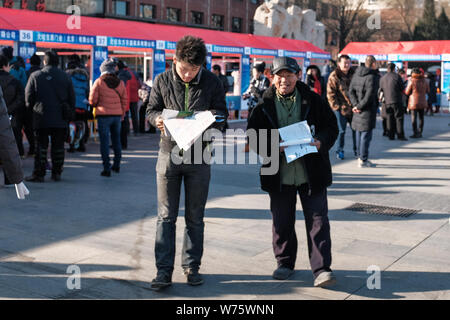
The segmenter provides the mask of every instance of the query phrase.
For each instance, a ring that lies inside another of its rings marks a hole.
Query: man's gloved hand
[[[15,184],[16,192],[18,199],[22,200],[25,199],[25,196],[30,194],[29,190],[27,188],[23,182],[22,182],[18,184]]]

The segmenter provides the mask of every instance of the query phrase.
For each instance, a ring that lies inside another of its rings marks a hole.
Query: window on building
[[[129,2],[127,1],[113,1],[113,11],[115,15],[121,16],[125,16],[129,15]]]
[[[0,0],[0,7],[8,8],[21,9],[21,0]]]
[[[378,1],[376,0],[368,0],[368,4],[371,5],[377,4]]]
[[[258,4],[259,1],[257,0],[250,0],[250,3],[254,4]]]
[[[254,21],[253,19],[249,19],[249,33],[252,34],[254,33]]]
[[[220,30],[224,30],[224,16],[222,15],[213,14],[211,20],[211,26]]]
[[[155,19],[156,19],[156,5],[142,4],[140,6],[140,18]]]
[[[45,6],[47,11],[60,12],[65,13],[68,7],[72,5],[72,0],[48,0],[46,1],[45,2]]]
[[[191,23],[193,24],[202,25],[203,23],[203,16],[204,16],[203,12],[191,11]]]
[[[322,3],[321,6],[321,18],[324,19],[328,18],[329,16],[328,12],[329,10],[329,5],[325,3]]]
[[[166,13],[167,11],[167,19],[168,21],[177,22],[181,21],[181,9],[175,8],[167,8]]]
[[[237,17],[233,17],[232,20],[232,32],[236,32],[241,33],[242,31],[242,18]]]

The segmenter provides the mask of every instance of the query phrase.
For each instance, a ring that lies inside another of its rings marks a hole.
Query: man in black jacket
[[[7,57],[0,55],[0,85],[3,91],[3,95],[11,121],[11,125],[16,141],[20,156],[24,157],[24,151],[22,129],[24,121],[26,109],[25,110],[24,88],[19,80],[18,80],[9,73],[10,67]]]
[[[155,253],[157,272],[156,278],[152,282],[151,288],[157,290],[171,285],[171,279],[174,267],[175,249],[175,225],[177,219],[181,184],[184,179],[186,204],[185,215],[186,226],[182,252],[182,266],[189,285],[198,285],[204,283],[199,271],[203,249],[204,225],[203,221],[209,186],[210,176],[210,165],[202,161],[191,164],[184,161],[180,164],[174,163],[173,158],[178,156],[185,158],[189,153],[180,151],[174,142],[164,133],[164,121],[161,115],[164,108],[182,111],[209,111],[222,116],[226,119],[228,115],[223,87],[219,79],[211,72],[201,67],[206,59],[206,47],[202,39],[189,36],[185,36],[177,44],[173,67],[156,77],[151,93],[147,109],[147,114],[152,125],[161,130],[160,150],[156,167],[157,177],[158,209],[157,230],[155,244]],[[196,149],[193,145],[189,150]],[[200,138],[196,143],[202,142]]]
[[[33,127],[35,132],[37,148],[35,157],[33,174],[25,179],[26,181],[37,182],[44,182],[44,177],[46,172],[47,152],[49,141],[49,135],[51,138],[52,180],[56,181],[60,181],[63,168],[65,153],[64,145],[66,138],[68,126],[68,119],[64,119],[63,112],[63,103],[68,104],[70,108],[75,109],[75,94],[71,80],[65,72],[58,68],[58,57],[56,53],[52,51],[46,51],[44,58],[44,68],[31,74],[25,90],[25,99],[27,108],[33,109]]]
[[[404,141],[409,140],[405,137],[403,123],[404,109],[402,103],[402,91],[405,89],[401,78],[395,71],[395,64],[389,63],[387,67],[387,72],[380,80],[380,85],[379,92],[383,92],[384,102],[386,107],[387,119],[387,133],[390,140],[395,140],[395,132],[397,134],[398,139]]]
[[[295,231],[296,209],[296,198],[298,192],[302,205],[306,224],[308,239],[308,249],[311,267],[314,278],[314,285],[321,287],[334,284],[336,280],[331,270],[331,242],[327,203],[327,188],[332,182],[331,166],[328,152],[336,140],[338,133],[337,120],[331,109],[321,97],[310,90],[308,86],[298,80],[300,68],[294,59],[287,57],[274,59],[272,71],[274,78],[273,85],[263,94],[263,102],[256,106],[251,115],[248,124],[248,131],[250,147],[262,156],[271,160],[264,164],[261,173],[261,186],[263,190],[269,193],[271,211],[273,219],[273,247],[275,256],[277,260],[277,268],[273,274],[273,278],[283,280],[291,276],[294,271],[297,252],[297,239]],[[288,164],[285,158],[284,148],[279,148],[279,134],[277,129],[299,122],[305,119],[313,132],[314,140],[311,144],[317,147],[318,152],[306,155]],[[261,152],[264,133],[269,135],[267,139],[268,144],[275,143],[278,147],[267,146],[271,152]],[[274,173],[264,173],[263,169],[267,168],[279,161],[280,165],[279,169]],[[252,143],[252,132],[256,131],[257,143]]]
[[[378,106],[378,99],[377,95],[379,86],[379,77],[377,71],[377,63],[375,57],[368,55],[365,61],[365,65],[357,68],[350,84],[349,91],[350,98],[353,108],[352,129],[356,131],[357,144],[358,164],[359,168],[366,167],[373,167],[376,165],[368,160],[370,143],[372,138],[372,132],[376,124],[376,117]]]

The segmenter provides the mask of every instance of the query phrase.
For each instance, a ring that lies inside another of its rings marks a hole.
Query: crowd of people
[[[51,179],[55,181],[61,180],[65,155],[65,143],[69,145],[67,152],[84,152],[93,126],[89,120],[96,119],[101,145],[103,164],[102,176],[111,176],[111,171],[120,172],[120,164],[121,150],[128,147],[127,137],[131,131],[129,118],[131,113],[132,128],[135,136],[141,133],[155,133],[156,129],[145,120],[145,111],[151,90],[151,82],[142,83],[137,74],[127,66],[125,62],[114,58],[107,59],[101,66],[101,76],[90,88],[90,76],[80,57],[75,54],[69,56],[65,70],[60,68],[60,58],[56,52],[50,50],[45,52],[42,62],[39,55],[34,54],[29,60],[30,68],[25,72],[25,61],[19,56],[14,56],[12,47],[2,47],[0,54],[0,86],[19,156],[23,159],[27,157],[34,157],[34,166],[32,175],[25,177],[25,181],[36,182],[43,182],[47,170],[51,170]],[[109,166],[109,157],[110,135],[115,155],[113,166]],[[5,171],[5,186],[13,185]],[[28,153],[25,152],[23,138],[24,134],[28,142]],[[47,154],[50,146],[50,162]],[[142,108],[138,108],[141,99]],[[119,118],[118,124],[115,117]]]
[[[392,63],[388,64],[384,76],[379,72],[379,64],[373,56],[368,56],[364,64],[358,67],[352,67],[350,56],[340,55],[336,63],[331,63],[323,69],[329,71],[322,75],[319,67],[315,65],[309,65],[306,69],[306,74],[304,82],[311,90],[320,96],[326,101],[334,112],[337,119],[339,131],[336,147],[336,158],[341,160],[345,158],[344,148],[347,125],[352,131],[352,138],[353,154],[358,160],[358,167],[372,167],[376,165],[369,160],[369,149],[372,138],[372,132],[375,127],[377,114],[381,114],[383,129],[383,135],[392,140],[407,141],[404,126],[404,115],[408,112],[411,116],[411,124],[413,133],[410,138],[421,138],[424,126],[424,115],[439,113],[440,105],[439,93],[440,75],[440,68],[436,72],[436,76],[419,68],[413,68],[409,77],[403,69],[397,70],[396,65]],[[253,66],[253,76],[248,90],[244,93],[243,98],[248,100],[249,116],[256,104],[261,103],[264,92],[271,84],[273,78],[264,76],[263,65],[260,63]],[[298,81],[302,81],[301,69]]]

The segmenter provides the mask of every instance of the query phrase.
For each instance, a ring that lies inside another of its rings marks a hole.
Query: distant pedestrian
[[[15,186],[17,195],[19,199],[23,199],[30,193],[23,182],[24,174],[23,176],[22,163],[16,145],[14,136],[12,132],[7,109],[5,102],[3,98],[3,93],[0,86],[0,164],[2,167],[4,173],[5,187],[10,187]]]
[[[33,174],[25,179],[28,181],[35,182],[44,182],[44,177],[46,173],[47,153],[49,142],[49,135],[51,138],[52,180],[56,181],[60,181],[64,163],[65,153],[64,144],[66,140],[69,120],[65,114],[64,109],[75,109],[75,94],[71,80],[65,72],[58,68],[59,59],[57,53],[53,51],[46,51],[44,58],[44,68],[31,74],[25,90],[25,99],[27,108],[33,109],[33,122],[37,144]]]
[[[130,102],[128,94],[129,94],[129,82],[132,78],[131,74],[126,68],[127,65],[120,59],[117,63],[118,72],[117,70],[117,77],[124,83],[127,93],[127,98],[126,109],[125,113],[121,122],[121,130],[120,135],[121,145],[122,149],[128,149],[128,135],[130,131],[129,115],[130,113]]]
[[[86,151],[85,145],[89,135],[88,123],[89,113],[89,108],[90,108],[88,99],[89,95],[89,75],[81,63],[79,56],[75,55],[68,64],[66,71],[72,82],[74,89],[76,100],[75,104],[76,110],[76,119],[73,121],[77,124],[76,126],[77,130],[82,130],[83,134],[80,138],[76,147],[75,145],[75,141],[70,144],[69,152],[75,152],[75,150],[82,152]]]
[[[377,94],[379,86],[379,78],[377,70],[377,64],[376,59],[370,55],[366,57],[365,64],[357,68],[350,84],[349,90],[349,94],[353,109],[352,127],[356,132],[356,138],[358,158],[358,167],[372,167],[376,165],[368,160],[370,143],[372,139],[372,134],[376,124],[376,116],[378,108],[378,99]]]
[[[387,72],[380,80],[379,92],[383,92],[384,102],[386,109],[386,117],[387,135],[390,140],[394,140],[396,133],[398,140],[406,141],[403,124],[404,120],[404,110],[402,104],[403,97],[402,93],[404,89],[403,82],[400,76],[395,71],[395,64],[389,63],[387,67]]]
[[[437,101],[437,89],[435,85],[435,79],[432,73],[430,72],[425,72],[424,76],[429,87],[429,92],[427,96],[427,107],[425,110],[425,114],[430,113],[428,114],[432,116],[434,113],[433,107],[436,105]]]
[[[3,92],[3,99],[6,104],[16,142],[20,157],[24,157],[25,153],[23,143],[23,136],[22,131],[24,119],[26,114],[24,92],[24,88],[20,82],[13,76],[9,73],[10,67],[8,60],[4,55],[0,55],[0,86]]]
[[[217,76],[222,83],[224,90],[225,94],[229,91],[229,87],[228,78],[224,75],[222,74],[220,65],[215,64],[212,68],[212,72]]]
[[[320,69],[315,65],[311,65],[307,67],[306,72],[307,73],[306,77],[305,82],[311,89],[313,91],[326,100],[326,94],[327,96],[326,88],[326,84],[324,79],[321,74]]]
[[[406,95],[410,96],[409,97],[408,104],[408,109],[411,110],[411,117],[413,130],[414,134],[409,138],[421,138],[422,136],[424,124],[424,112],[428,105],[427,101],[426,96],[429,92],[429,87],[426,81],[422,72],[417,68],[413,68],[411,79],[405,91]]]
[[[156,128],[152,125],[150,123],[146,118],[146,110],[148,106],[149,101],[152,88],[152,80],[150,79],[143,83],[142,85],[138,92],[140,98],[142,102],[142,105],[140,106],[139,113],[139,128],[140,133],[152,133],[150,134],[156,133]],[[146,131],[146,125],[147,123],[149,127],[148,131]]]
[[[351,68],[351,60],[349,56],[345,55],[341,55],[338,60],[338,67],[330,74],[327,85],[327,96],[330,107],[332,108],[336,116],[339,130],[338,140],[338,144],[336,152],[336,158],[343,160],[344,158],[345,135],[347,124],[348,123],[352,131],[353,151],[354,155],[357,156],[356,145],[356,132],[351,128],[351,124],[353,115],[351,101],[348,92],[351,80],[355,70]]]
[[[100,176],[111,177],[111,170],[117,173],[120,173],[120,168],[122,153],[122,148],[120,138],[121,126],[127,107],[128,100],[127,99],[126,87],[116,74],[117,68],[115,61],[111,59],[107,59],[100,65],[101,76],[94,83],[91,89],[89,97],[89,103],[93,106],[95,116],[98,122],[98,131],[100,139],[100,148],[103,164],[103,170]],[[110,139],[114,152],[114,158],[112,168],[110,161]]]
[[[250,82],[250,85],[248,89],[243,95],[243,100],[247,100],[248,110],[248,119],[253,109],[258,103],[262,102],[262,97],[265,91],[270,86],[270,82],[268,78],[264,76],[265,66],[265,62],[260,62],[262,63],[257,63],[253,65],[252,72],[252,78]]]

